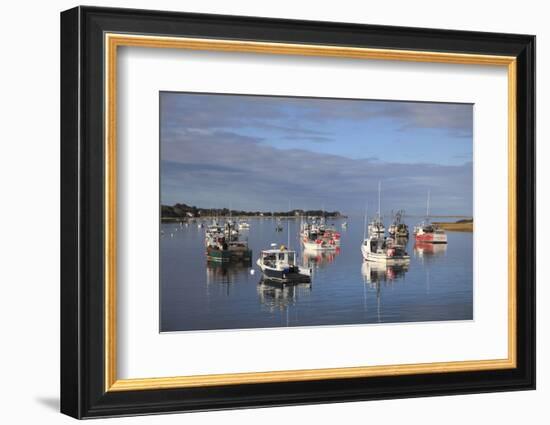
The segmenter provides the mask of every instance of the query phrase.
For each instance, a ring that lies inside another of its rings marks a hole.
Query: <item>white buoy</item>
[[[253,269],[251,269],[250,272],[251,275],[254,275],[255,274],[255,270]]]
[[[172,232],[170,235],[173,239],[173,235],[174,236]]]

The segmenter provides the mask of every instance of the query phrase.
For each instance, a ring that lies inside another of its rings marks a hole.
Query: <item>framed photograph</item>
[[[61,412],[80,418],[535,389],[535,36],[119,9],[79,7],[61,13],[61,190],[62,194],[61,363]]]

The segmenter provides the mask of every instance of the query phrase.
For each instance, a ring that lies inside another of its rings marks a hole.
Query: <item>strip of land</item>
[[[308,210],[295,209],[288,211],[250,211],[236,210],[224,208],[217,209],[209,208],[201,208],[180,203],[171,206],[167,205],[161,205],[161,219],[163,222],[176,221],[182,221],[192,219],[204,219],[226,217],[270,218],[274,217],[281,218],[294,218],[304,216],[314,216],[319,217],[323,216],[329,218],[346,218],[338,211]]]
[[[450,231],[473,232],[473,219],[466,219],[462,220],[459,220],[455,222],[432,222],[437,225],[443,229]]]

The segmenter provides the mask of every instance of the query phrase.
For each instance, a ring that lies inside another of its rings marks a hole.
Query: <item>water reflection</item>
[[[436,257],[441,256],[446,254],[447,248],[447,244],[436,244],[432,243],[420,242],[416,241],[414,245],[413,251],[415,256],[422,259],[428,259],[432,257]]]
[[[250,267],[252,266],[251,261],[224,263],[209,261],[206,262],[206,284],[209,285],[217,283],[220,284],[231,284],[235,282],[242,281],[243,275],[246,276],[249,272]]]
[[[409,269],[409,264],[391,264],[391,265],[382,263],[367,261],[362,262],[361,272],[363,277],[364,283],[368,284],[372,286],[379,283],[384,282],[392,283],[393,281],[404,278]]]
[[[391,265],[382,263],[367,261],[363,261],[361,268],[361,273],[363,277],[364,285],[363,294],[365,311],[367,307],[367,286],[375,291],[376,295],[376,316],[378,324],[382,322],[381,305],[381,291],[382,286],[392,286],[395,281],[403,279],[409,268],[409,264],[393,264]]]
[[[311,292],[312,284],[308,283],[284,284],[262,278],[257,286],[257,290],[260,302],[269,312],[278,311],[282,311],[287,309],[298,301],[298,299],[305,296],[309,296]]]
[[[340,249],[338,246],[335,250],[325,251],[303,249],[302,254],[302,262],[303,266],[313,270],[324,267],[334,262],[335,258],[340,254]]]
[[[363,262],[359,248],[363,240],[364,219],[349,220],[347,231],[342,233],[341,250],[317,251],[299,249],[300,220],[284,220],[285,232],[275,232],[275,220],[249,218],[250,230],[243,232],[253,252],[252,263],[223,264],[207,262],[204,248],[205,228],[199,228],[197,223],[188,227],[179,223],[163,223],[161,229],[161,331],[171,331],[260,328],[286,326],[302,326],[429,321],[436,320],[470,320],[472,316],[473,234],[467,233],[449,232],[449,244],[435,245],[427,243],[415,243],[414,239],[394,241],[405,246],[411,255],[410,265],[388,265],[381,263]],[[255,264],[260,252],[272,244],[290,246],[300,253],[299,265],[313,269],[312,284],[282,286],[275,283],[259,282],[263,271]],[[343,227],[340,220],[335,226]]]

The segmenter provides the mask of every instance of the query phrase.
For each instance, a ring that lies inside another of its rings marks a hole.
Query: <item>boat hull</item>
[[[311,282],[311,277],[308,275],[302,274],[298,272],[285,272],[281,270],[275,270],[266,268],[262,271],[265,279],[279,282],[290,283],[306,283]]]
[[[287,283],[307,283],[311,282],[311,275],[302,272],[301,268],[297,266],[293,266],[292,269],[278,269],[267,267],[263,265],[259,258],[256,263],[261,270],[263,274],[264,279],[278,282]]]
[[[217,249],[207,248],[206,253],[208,261],[220,263],[230,263],[234,262],[247,263],[252,261],[252,250],[249,249],[245,250],[223,250]]]
[[[410,256],[408,255],[390,256],[386,254],[382,253],[377,253],[369,252],[363,245],[361,248],[363,259],[367,261],[388,264],[405,264],[410,262]]]
[[[446,244],[447,242],[447,235],[445,234],[422,233],[419,233],[415,235],[416,242],[417,241],[426,243],[441,244]]]
[[[364,260],[371,262],[381,263],[386,264],[405,264],[411,261],[409,256],[395,257],[388,257],[384,255],[379,256],[375,254],[372,254],[368,255],[363,255]]]

